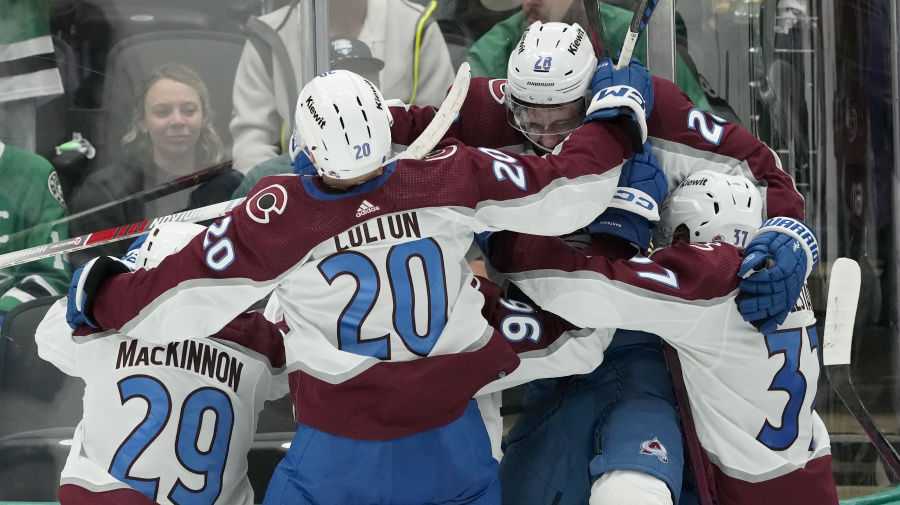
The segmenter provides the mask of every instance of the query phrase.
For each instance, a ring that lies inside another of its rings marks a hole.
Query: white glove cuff
[[[789,218],[775,217],[764,222],[757,231],[755,236],[766,232],[773,231],[786,234],[796,239],[807,255],[807,267],[805,277],[807,279],[818,262],[819,258],[819,248],[817,238],[815,234],[806,224],[801,221]]]
[[[641,132],[641,139],[642,143],[647,141],[647,127],[644,106],[645,102],[641,94],[636,89],[629,86],[620,85],[618,86],[612,86],[601,91],[594,96],[586,112],[586,116],[603,109],[616,109],[622,107],[626,107],[631,109],[639,125]]]
[[[643,217],[651,221],[659,221],[660,217],[657,203],[646,193],[637,189],[629,187],[618,187],[616,193],[609,203],[608,208],[616,208],[624,210]]]

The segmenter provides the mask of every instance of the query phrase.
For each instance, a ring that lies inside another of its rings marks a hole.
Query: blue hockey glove
[[[129,265],[132,271],[136,270],[137,268],[136,262],[138,253],[141,247],[144,243],[149,235],[147,234],[141,236],[132,243],[129,247],[125,255],[120,259]]]
[[[307,154],[305,150],[300,150],[297,154],[292,163],[293,167],[293,173],[299,175],[315,175],[318,173],[316,168]]]
[[[743,318],[765,334],[769,334],[782,324],[798,300],[804,283],[818,262],[818,245],[815,233],[801,221],[785,218],[771,218],[763,224],[744,252],[744,259],[737,275],[743,279],[740,283],[741,292],[736,300]]]
[[[655,224],[650,222],[659,220],[659,205],[668,193],[668,181],[650,147],[649,143],[645,143],[643,153],[636,155],[625,164],[619,179],[617,192],[611,201],[608,209],[595,220],[587,229],[590,234],[604,233],[619,236],[638,246],[644,252],[650,247],[650,231]]]
[[[70,327],[75,328],[80,324],[87,324],[95,328],[99,327],[93,317],[93,306],[94,298],[102,282],[115,275],[132,272],[132,268],[126,262],[110,256],[101,256],[90,261],[75,271],[69,288],[68,295],[66,320]]]
[[[494,235],[494,232],[484,232],[480,233],[475,233],[474,240],[481,250],[485,258],[489,259],[491,251],[491,239]]]
[[[607,58],[600,63],[592,79],[591,86],[593,98],[586,112],[585,123],[590,121],[615,119],[621,122],[628,132],[633,142],[635,152],[641,152],[643,145],[647,138],[647,126],[646,121],[652,111],[653,101],[652,77],[640,61],[633,57],[629,66],[620,70],[616,70],[612,60]]]

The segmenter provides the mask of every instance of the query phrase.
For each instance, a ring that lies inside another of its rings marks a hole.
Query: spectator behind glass
[[[351,71],[371,81],[376,87],[380,86],[379,73],[384,66],[384,61],[373,57],[369,47],[358,39],[333,38],[330,43],[330,69],[335,70],[346,70]],[[291,173],[294,168],[291,162],[290,153],[286,152],[254,167],[247,173],[241,183],[232,195],[233,199],[246,197],[259,180],[266,176]],[[314,174],[314,170],[309,173]]]
[[[506,78],[509,58],[525,29],[535,21],[576,23],[583,27],[588,26],[582,1],[570,0],[522,0],[522,10],[497,24],[483,36],[470,48],[467,58],[473,77],[483,77]],[[617,54],[621,48],[634,12],[601,2],[598,6],[610,54]],[[679,55],[676,55],[676,83],[689,97],[696,106],[707,111],[712,110],[698,80]],[[647,60],[646,45],[642,36],[634,51],[634,56],[646,64]]]
[[[233,97],[234,117],[230,125],[234,146],[235,169],[245,173],[257,165],[286,152],[285,145],[290,138],[293,111],[299,89],[312,77],[302,75],[302,30],[306,23],[300,16],[295,1],[287,6],[249,22],[247,27],[251,32],[236,72]],[[373,56],[385,62],[380,74],[381,89],[386,99],[398,99],[418,105],[439,105],[455,76],[450,55],[438,25],[431,20],[429,11],[413,2],[402,0],[330,0],[329,5],[329,38],[359,39],[369,47]],[[422,27],[419,47],[416,43],[420,22]],[[286,61],[278,56],[285,55]]]
[[[64,223],[53,225],[49,223],[64,217],[66,208],[58,177],[50,163],[39,155],[0,142],[0,255],[42,245],[68,238],[66,234],[67,229]],[[41,297],[65,293],[70,277],[67,259],[61,255],[0,270],[0,325],[8,312],[19,304]],[[0,128],[6,123],[4,112],[0,108]]]
[[[220,163],[223,157],[223,143],[213,128],[208,89],[199,76],[187,66],[180,64],[167,64],[154,70],[135,96],[133,114],[129,130],[122,139],[124,159],[89,175],[73,195],[72,212],[81,212],[145,190],[152,189],[175,179],[203,170]],[[226,200],[240,183],[242,175],[226,167],[218,176],[199,185],[152,200],[133,199],[74,220],[69,226],[75,235],[104,230]],[[73,263],[79,265],[98,255],[121,256],[127,247],[119,242],[107,246],[80,251],[72,255]]]
[[[0,61],[4,62],[0,68],[0,106],[8,120],[5,127],[0,122],[0,140],[8,144],[34,153],[36,146],[36,108],[52,97],[63,93],[63,85],[57,65],[50,33],[50,2],[46,0],[0,0]]]

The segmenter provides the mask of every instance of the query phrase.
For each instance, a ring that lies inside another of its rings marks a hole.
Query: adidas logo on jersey
[[[364,199],[357,211],[356,217],[360,217],[367,214],[380,210],[380,207],[376,206],[365,200]]]

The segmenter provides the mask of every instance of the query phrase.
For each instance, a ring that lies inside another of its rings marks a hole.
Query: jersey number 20
[[[391,248],[387,256],[387,273],[394,304],[393,321],[395,329],[408,349],[419,356],[427,356],[435,345],[447,320],[447,294],[442,252],[436,242],[428,238],[396,245]],[[379,294],[381,282],[378,270],[368,257],[350,250],[330,256],[317,265],[320,271],[329,284],[343,274],[355,278],[357,289],[349,303],[342,312],[338,322],[339,348],[347,352],[379,358],[390,358],[389,336],[365,340],[361,340],[361,326],[371,311]],[[420,336],[416,331],[415,314],[416,299],[409,264],[414,257],[420,261],[425,275],[427,318],[427,329],[425,334]]]

